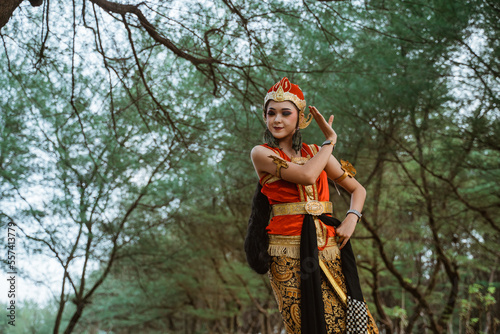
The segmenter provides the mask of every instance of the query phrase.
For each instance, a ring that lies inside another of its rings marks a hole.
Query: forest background
[[[0,109],[0,214],[3,273],[7,272],[7,225],[15,223],[18,276],[39,286],[40,291],[19,300],[15,328],[0,320],[1,333],[278,333],[284,330],[267,278],[251,271],[246,262],[243,245],[253,192],[258,181],[248,154],[253,146],[263,142],[262,102],[267,89],[284,76],[302,87],[307,101],[326,115],[335,114],[334,127],[339,137],[335,156],[353,163],[368,194],[363,217],[353,237],[364,293],[382,333],[498,333],[500,329],[499,249],[500,233],[500,114],[499,110],[500,4],[493,0],[452,0],[254,1],[218,0],[211,1],[3,0],[0,6]],[[342,218],[349,205],[348,193],[331,188],[335,216]],[[304,133],[307,143],[320,143],[324,140],[313,123]],[[8,291],[2,275],[2,295]]]

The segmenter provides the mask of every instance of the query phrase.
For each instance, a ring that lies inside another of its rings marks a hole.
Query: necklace
[[[302,152],[305,152],[307,156],[307,151],[303,150],[305,149],[303,147],[300,152],[301,153],[296,153],[296,152],[292,150],[293,153],[291,154],[287,154],[282,148],[281,150],[290,161],[294,158],[301,158],[302,156]]]

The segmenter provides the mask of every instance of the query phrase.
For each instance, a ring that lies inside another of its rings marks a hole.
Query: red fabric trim
[[[267,184],[263,184],[262,193],[267,196],[271,205],[275,204],[284,203],[301,202],[297,184],[280,179],[280,180]],[[285,216],[279,216],[271,218],[269,225],[266,229],[269,234],[290,235],[300,235],[301,232],[304,215],[289,215]],[[329,190],[326,172],[322,171],[316,182],[319,201],[329,201]],[[311,149],[307,144],[303,143],[301,154],[302,157],[313,157],[313,153]],[[289,157],[282,151],[276,148],[272,148],[266,144],[260,145],[268,148],[287,161],[291,161]],[[328,237],[334,236],[335,232],[334,227],[328,227]],[[268,175],[266,175],[261,178],[261,180]]]

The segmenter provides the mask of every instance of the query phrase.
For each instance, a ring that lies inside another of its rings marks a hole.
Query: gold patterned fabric
[[[327,213],[331,214],[333,211],[333,206],[331,202],[327,201],[322,202],[314,200],[310,200],[307,202],[299,202],[276,204],[272,205],[272,210],[273,216],[287,215],[302,214],[311,214],[317,216],[321,215],[323,213]],[[315,212],[311,212],[314,210]]]
[[[268,253],[272,256],[285,256],[290,257],[296,259],[300,259],[300,242],[301,236],[294,236],[272,235],[268,235],[269,239]],[[331,237],[326,240],[326,244],[321,244],[322,248],[320,252],[322,258],[327,260],[331,260],[336,258],[340,252],[336,242],[335,237]],[[318,242],[324,242],[318,235]]]
[[[300,268],[300,259],[296,259],[285,256],[271,256],[271,262],[268,274],[273,292],[287,332],[289,334],[301,334],[301,313],[300,308],[301,300],[300,281],[301,277]],[[344,303],[338,296],[332,286],[323,272],[321,273],[321,288],[328,334],[335,333],[344,333],[346,324],[346,307]],[[323,261],[329,273],[330,278],[334,279],[338,286],[342,289],[344,293],[347,293],[344,277],[342,273],[340,255],[339,254],[333,259],[327,260],[323,258]],[[368,334],[377,334],[379,333],[369,312],[368,330]],[[322,257],[320,251],[320,260]]]

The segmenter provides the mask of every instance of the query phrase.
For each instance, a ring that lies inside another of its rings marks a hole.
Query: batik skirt
[[[300,282],[301,278],[300,261],[293,246],[285,247],[277,247],[276,241],[270,240],[270,248],[271,262],[268,274],[273,292],[286,329],[289,334],[301,334],[301,312],[300,308],[301,302],[301,297]],[[328,270],[329,274],[329,279],[322,270],[321,274],[321,288],[324,305],[324,311],[327,328],[327,333],[345,333],[346,321],[346,307],[345,302],[341,299],[330,281],[328,281],[333,279],[337,285],[336,288],[342,290],[345,296],[347,290],[341,264],[340,253],[336,244],[329,240],[327,249],[319,252],[319,258],[325,264],[323,270]],[[368,334],[378,334],[378,330],[370,313],[368,311]],[[282,246],[283,236],[276,236],[281,238],[280,242]],[[289,239],[292,241],[296,236]]]

